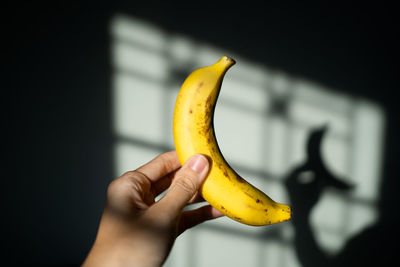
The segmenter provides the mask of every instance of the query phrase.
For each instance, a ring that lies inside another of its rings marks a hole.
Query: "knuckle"
[[[109,184],[107,188],[107,196],[109,196],[109,197],[114,195],[116,191],[117,192],[118,192],[120,187],[121,187],[121,183],[120,178],[114,180],[110,183]]]
[[[139,174],[135,171],[127,171],[122,175],[118,178],[114,180],[108,185],[107,190],[107,195],[111,196],[118,193],[122,192],[128,188],[130,188],[134,182],[138,179]]]
[[[171,170],[175,169],[174,162],[170,160],[170,155],[169,155],[165,153],[163,154],[162,154],[156,159],[158,167],[159,165],[162,172],[167,172],[170,170]]]
[[[124,186],[127,182],[127,180],[122,177],[124,176],[122,176],[116,179],[111,182],[110,183],[108,186],[108,191],[113,191],[117,190],[122,187],[124,187]]]
[[[137,175],[137,171],[130,170],[132,171],[128,171],[126,172],[117,179],[115,180],[124,179],[131,179],[136,177]]]
[[[193,194],[198,190],[197,186],[194,181],[190,177],[186,176],[176,180],[176,184],[174,185],[178,186],[187,192]]]
[[[135,171],[128,171],[125,173],[119,178],[117,178],[127,183],[138,182],[143,182],[147,180],[148,179],[146,175],[143,173],[137,170],[133,170]]]

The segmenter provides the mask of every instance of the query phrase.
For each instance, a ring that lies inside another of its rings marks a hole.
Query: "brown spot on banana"
[[[197,89],[195,90],[199,91],[204,84],[203,80],[202,82],[199,83]]]
[[[246,181],[241,177],[237,175],[236,176],[236,180],[241,183],[246,183]]]
[[[211,103],[211,95],[209,95],[206,100],[205,105],[206,107],[210,107]]]
[[[213,111],[213,106],[211,104],[211,96],[209,96],[206,101],[205,106],[205,117],[207,120],[211,120],[212,115]]]
[[[212,125],[206,124],[202,127],[202,134],[204,135],[208,135],[209,132],[211,128],[211,126]]]
[[[222,166],[224,165],[223,164],[218,162],[216,162],[216,167],[221,170],[224,176],[230,180],[231,179],[226,168]]]
[[[207,107],[205,114],[205,115],[207,118],[210,117],[211,113],[211,110],[208,108]]]
[[[218,162],[216,164],[218,169],[222,169],[222,164]]]
[[[256,203],[260,203],[263,204],[263,201],[258,198],[254,198],[256,199],[253,198],[255,197],[247,192],[243,192],[249,197],[250,197],[250,198],[255,200]]]

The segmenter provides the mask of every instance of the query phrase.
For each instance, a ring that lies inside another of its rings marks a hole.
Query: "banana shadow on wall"
[[[344,192],[350,191],[354,186],[343,181],[343,179],[336,177],[326,166],[323,161],[321,154],[321,144],[328,127],[325,125],[310,131],[306,148],[307,160],[302,164],[294,168],[285,179],[285,183],[290,199],[293,211],[292,221],[295,233],[294,244],[298,259],[302,266],[306,267],[337,266],[392,266],[394,257],[394,252],[396,239],[396,235],[389,230],[390,226],[386,223],[380,220],[374,225],[366,229],[359,234],[350,239],[339,253],[333,256],[324,251],[318,244],[310,223],[310,216],[314,206],[318,203],[323,192],[329,187]],[[328,213],[331,211],[327,210],[324,212]],[[306,174],[307,179],[304,178]]]

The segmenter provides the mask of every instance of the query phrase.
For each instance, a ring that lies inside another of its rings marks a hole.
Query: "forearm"
[[[148,243],[152,238],[141,231],[134,234],[129,231],[123,230],[128,228],[113,218],[105,211],[101,221],[98,233],[95,241],[82,267],[114,267],[137,266],[152,267],[161,266],[162,262],[158,254],[148,250],[156,246],[150,246]],[[129,229],[134,229],[132,225]]]
[[[158,267],[162,264],[153,254],[153,257],[147,253],[144,253],[143,249],[141,250],[128,247],[126,244],[107,244],[95,243],[89,254],[81,267],[129,267],[133,266],[154,267]],[[140,254],[135,252],[140,251]]]
[[[128,259],[127,259],[122,255],[120,255],[121,253],[117,251],[113,251],[109,250],[109,249],[97,244],[95,244],[89,253],[89,254],[86,259],[82,266],[83,267],[104,267],[108,266],[117,267],[129,266],[128,263]]]

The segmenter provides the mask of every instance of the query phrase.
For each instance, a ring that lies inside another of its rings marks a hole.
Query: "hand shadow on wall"
[[[336,256],[331,256],[321,249],[315,239],[310,222],[310,217],[312,209],[318,202],[323,192],[329,187],[344,191],[350,191],[354,186],[344,182],[342,178],[338,178],[325,166],[321,153],[321,142],[329,127],[325,126],[311,130],[306,147],[307,160],[301,165],[293,169],[285,180],[285,184],[288,191],[291,202],[293,212],[292,221],[295,232],[294,244],[298,259],[302,266],[306,267],[351,266],[390,266],[393,255],[390,255],[393,244],[389,244],[390,241],[396,242],[395,238],[389,235],[390,231],[380,222],[363,231],[349,240],[341,251]]]

